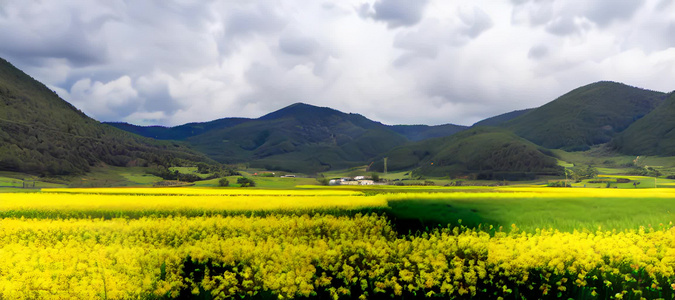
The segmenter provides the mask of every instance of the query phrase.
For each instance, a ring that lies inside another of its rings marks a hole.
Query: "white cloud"
[[[106,83],[95,81],[95,82],[88,78],[82,79],[76,82],[69,91],[68,97],[76,107],[81,107],[83,111],[89,115],[97,116],[105,121],[113,120],[119,118],[124,117],[133,113],[138,109],[141,103],[138,98],[138,92],[133,88],[130,76],[123,76],[115,80]]]
[[[87,2],[66,0],[55,2],[10,1],[0,7],[0,55],[43,82],[95,119],[171,125],[229,117],[257,117],[295,102],[303,102],[361,114],[385,123],[466,124],[507,111],[541,105],[576,87],[601,80],[613,80],[650,89],[668,91],[675,89],[672,82],[675,59],[675,11],[671,1],[662,0],[573,2],[557,0],[531,0],[478,2],[466,0],[452,1],[355,0],[345,1],[303,2],[295,0],[234,2],[230,1],[115,1]]]

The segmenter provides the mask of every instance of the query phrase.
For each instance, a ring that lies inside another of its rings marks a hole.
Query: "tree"
[[[221,178],[218,182],[220,187],[225,187],[229,186],[229,181],[225,178]]]
[[[210,166],[205,163],[199,162],[196,165],[198,170],[197,171],[198,173],[203,174],[208,174],[210,171]]]
[[[380,177],[377,173],[373,173],[372,172],[371,177],[374,182],[378,182],[380,181]]]
[[[254,181],[250,179],[245,177],[242,177],[237,179],[237,183],[240,184],[241,187],[255,187],[255,183]]]
[[[592,167],[593,166],[588,165],[586,168],[578,166],[576,166],[570,169],[566,169],[567,175],[571,177],[575,182],[578,182],[584,179],[591,179],[597,177],[599,173],[597,169]]]
[[[319,183],[319,184],[324,185],[329,185],[330,180],[323,175],[324,174],[319,174],[316,179]]]

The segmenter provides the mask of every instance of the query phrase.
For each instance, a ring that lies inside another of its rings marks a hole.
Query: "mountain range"
[[[112,126],[149,137],[186,141],[197,150],[222,163],[226,164],[248,162],[251,166],[269,169],[308,173],[358,166],[393,148],[410,142],[451,135],[469,128],[465,126],[449,124],[435,126],[419,125],[386,125],[370,120],[359,114],[345,113],[326,107],[319,107],[301,103],[297,103],[255,119],[240,119],[227,118],[204,123],[193,123],[169,128],[136,126],[124,123],[108,123]]]
[[[433,126],[423,125],[386,125],[353,113],[346,113],[330,108],[297,103],[257,118],[227,118],[201,123],[190,123],[174,127],[140,126],[124,123],[102,123],[90,118],[43,85],[5,61],[0,59],[0,143],[0,170],[25,172],[43,175],[75,174],[89,171],[90,167],[101,164],[120,166],[190,164],[198,162],[231,164],[245,163],[252,167],[308,173],[370,165],[372,170],[384,170],[383,158],[388,157],[388,170],[415,170],[416,174],[431,176],[455,176],[471,174],[490,179],[558,173],[557,160],[549,149],[572,151],[586,150],[595,145],[606,144],[621,153],[635,155],[675,155],[674,121],[675,95],[642,89],[615,82],[597,82],[575,89],[540,107],[510,112],[480,121],[470,127],[450,124]]]

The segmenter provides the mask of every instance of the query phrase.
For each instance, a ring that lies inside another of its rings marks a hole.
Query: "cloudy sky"
[[[268,1],[61,0],[57,1],[22,0],[0,0],[0,56],[59,93],[63,98],[98,120],[149,124],[172,125],[230,117],[256,117],[299,101],[356,113],[387,124],[470,124],[484,118],[513,110],[539,106],[579,86],[602,80],[618,81],[638,87],[667,92],[675,90],[675,0],[352,0],[332,1],[296,0]]]

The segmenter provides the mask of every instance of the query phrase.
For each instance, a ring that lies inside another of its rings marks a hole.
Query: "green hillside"
[[[617,135],[610,145],[617,149],[621,153],[632,155],[650,155],[675,156],[675,92],[668,94],[669,97],[660,105],[648,114],[634,123],[624,131]]]
[[[525,140],[506,130],[492,127],[479,127],[467,130],[452,136],[427,140],[398,147],[387,153],[388,161],[387,169],[390,171],[403,170],[418,168],[418,173],[429,176],[455,176],[467,174],[473,174],[482,176],[486,179],[495,179],[500,176],[518,179],[518,173],[540,173],[555,174],[559,172],[556,159],[547,155],[547,151],[530,142]],[[378,163],[373,167],[380,170],[384,169],[382,163]]]
[[[190,137],[204,133],[213,130],[225,128],[234,126],[250,120],[246,118],[225,118],[207,122],[201,122],[189,123],[173,127],[155,126],[141,126],[120,122],[105,122],[103,123],[135,134],[160,140],[184,140]]]
[[[482,120],[473,124],[472,127],[483,126],[500,126],[504,123],[520,116],[533,110],[534,109],[525,109],[521,110],[517,110],[499,115]]]
[[[467,129],[469,127],[460,125],[450,124],[445,124],[441,125],[430,126],[426,125],[397,125],[389,126],[390,129],[404,136],[411,141],[419,141],[432,138],[440,137],[449,136]]]
[[[503,124],[504,127],[511,130],[522,137],[546,148],[558,148],[570,151],[586,150],[593,145],[609,142],[617,133],[622,131],[635,121],[646,115],[662,102],[665,97],[664,93],[646,90],[613,82],[598,82],[575,89],[555,100]]]
[[[272,169],[311,173],[340,168],[344,168],[366,163],[372,158],[396,146],[404,144],[407,139],[391,130],[386,126],[357,114],[346,114],[330,108],[318,107],[301,103],[297,103],[259,118],[230,127],[211,131],[186,139],[190,144],[215,160],[225,163],[249,162],[251,166]]]
[[[358,114],[347,114],[330,108],[318,107],[302,103],[297,103],[255,119],[228,118],[202,123],[191,123],[175,127],[147,126],[138,126],[125,123],[107,123],[113,126],[139,135],[161,139],[184,140],[213,159],[225,163],[239,163],[248,162],[252,166],[270,169],[311,173],[333,169],[346,168],[371,162],[373,157],[407,142],[451,135],[466,129],[468,127],[450,124],[434,126],[420,125],[385,125],[368,119]]]
[[[42,175],[76,174],[86,172],[93,166],[101,163],[118,166],[154,164],[167,165],[177,159],[197,161],[209,161],[206,157],[174,142],[155,142],[100,123],[90,118],[62,99],[54,92],[13,66],[7,61],[0,59],[0,144],[0,171],[14,171]]]

